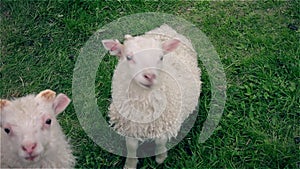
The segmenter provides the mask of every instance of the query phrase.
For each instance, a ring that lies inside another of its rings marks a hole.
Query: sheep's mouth
[[[152,87],[151,86],[154,84],[145,84],[141,82],[140,81],[140,85],[148,89]]]
[[[25,157],[26,160],[30,161],[34,161],[39,155],[32,155]]]

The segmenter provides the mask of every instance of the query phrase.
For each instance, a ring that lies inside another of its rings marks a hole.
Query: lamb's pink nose
[[[22,145],[23,152],[24,151],[28,153],[28,154],[32,154],[37,145],[37,143],[28,143],[24,145]]]
[[[152,73],[146,73],[142,76],[144,76],[144,78],[150,82],[152,82],[156,77],[156,75]]]

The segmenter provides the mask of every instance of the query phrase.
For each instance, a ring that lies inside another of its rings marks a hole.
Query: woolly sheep
[[[56,96],[56,92],[49,90],[45,90],[36,95],[30,95],[12,100],[11,101],[2,99],[0,100],[1,120],[0,118],[1,132],[1,168],[70,168],[74,167],[75,159],[71,151],[70,145],[68,144],[59,124],[56,119],[56,115],[60,114],[69,104],[70,100],[65,94],[60,94]]]
[[[201,72],[197,65],[197,54],[194,50],[189,40],[179,34],[165,23],[160,27],[153,30],[143,35],[134,37],[130,35],[125,35],[125,40],[122,45],[118,40],[103,40],[102,42],[105,49],[109,51],[111,55],[118,56],[119,61],[114,72],[112,84],[112,102],[109,109],[110,124],[118,133],[126,137],[127,157],[124,168],[136,168],[137,161],[136,151],[140,142],[137,141],[154,140],[156,144],[156,163],[162,163],[167,156],[166,142],[173,137],[177,136],[183,122],[196,108],[201,89],[201,82],[200,80]]]

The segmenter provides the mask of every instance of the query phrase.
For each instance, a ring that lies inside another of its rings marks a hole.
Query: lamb
[[[136,152],[139,145],[139,141],[154,140],[156,144],[156,162],[160,164],[164,161],[167,156],[167,152],[166,144],[168,140],[177,136],[182,124],[187,117],[194,111],[198,104],[198,100],[201,89],[201,72],[197,65],[197,54],[188,39],[178,33],[166,24],[149,32],[143,35],[134,37],[130,35],[125,35],[125,40],[122,45],[118,40],[102,40],[103,47],[110,52],[110,54],[118,57],[119,61],[115,69],[112,82],[112,102],[110,105],[108,114],[111,127],[121,135],[126,137],[127,156],[124,168],[136,168],[138,160]]]
[[[45,90],[36,95],[28,95],[11,101],[3,99],[0,100],[0,104],[1,116],[0,120],[1,132],[1,168],[72,168],[75,164],[75,158],[72,154],[71,148],[66,139],[56,118],[56,116],[62,112],[66,108],[70,102],[70,99],[64,94],[58,94],[57,97],[55,92],[51,90]]]

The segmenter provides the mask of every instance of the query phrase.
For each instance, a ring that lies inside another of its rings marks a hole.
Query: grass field
[[[72,77],[75,63],[81,49],[92,34],[103,26],[123,16],[145,12],[160,12],[169,13],[183,18],[192,23],[207,35],[218,53],[225,70],[228,85],[227,90],[227,100],[223,116],[217,129],[209,140],[202,144],[197,142],[208,111],[211,97],[209,79],[204,67],[200,63],[203,73],[203,91],[200,97],[200,109],[196,123],[185,139],[169,151],[169,156],[163,164],[156,165],[154,158],[140,159],[139,168],[300,168],[300,143],[296,141],[300,136],[300,92],[299,88],[300,80],[300,33],[299,29],[300,25],[300,1],[291,0],[289,1],[260,1],[248,2],[232,1],[218,2],[196,1],[102,1],[74,2],[70,1],[29,2],[0,1],[1,16],[0,97],[5,98],[19,97],[31,93],[36,93],[47,88],[64,93],[72,97]],[[125,158],[109,153],[102,149],[87,136],[80,125],[72,105],[58,118],[71,143],[77,158],[77,168],[122,168]],[[110,69],[103,69],[105,65],[101,66],[97,74],[96,89],[99,109],[106,113],[109,104],[112,67],[116,64],[116,60],[107,57]],[[106,74],[111,76],[100,76]]]

